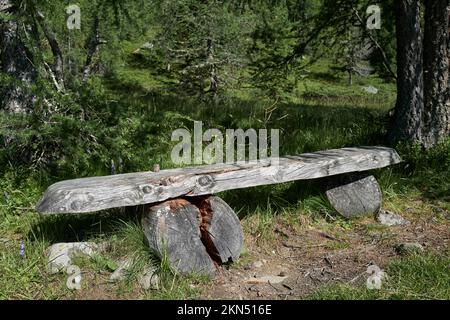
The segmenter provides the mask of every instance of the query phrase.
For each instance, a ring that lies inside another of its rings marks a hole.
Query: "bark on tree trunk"
[[[36,79],[37,73],[32,61],[32,56],[24,44],[21,38],[18,22],[14,19],[2,20],[0,17],[0,71],[10,76],[12,82],[0,89],[0,108],[12,113],[25,113],[30,111],[35,97],[27,90]],[[15,9],[10,0],[0,0],[0,12],[13,15],[15,11]]]
[[[87,83],[91,74],[94,65],[93,60],[94,62],[94,57],[99,50],[99,46],[106,43],[106,41],[100,39],[100,20],[98,14],[94,20],[92,33],[88,43],[86,44],[87,49],[87,53],[85,65],[83,69],[82,82]]]
[[[421,127],[424,104],[423,99],[423,77],[422,34],[420,22],[420,0],[395,0],[396,9],[397,51],[397,100],[394,114],[389,131],[389,141],[394,144],[400,141],[417,142],[421,142],[423,137]]]
[[[64,90],[64,72],[63,55],[58,42],[56,36],[51,29],[50,29],[45,21],[45,17],[41,12],[37,11],[36,14],[37,20],[42,29],[47,40],[51,48],[54,59],[53,65],[50,71],[57,90],[60,91]]]
[[[207,42],[207,63],[209,64],[210,70],[210,87],[209,91],[213,93],[214,96],[216,96],[218,92],[218,77],[216,67],[214,64],[214,43],[212,39],[208,39]]]
[[[424,47],[424,98],[423,129],[423,144],[425,148],[429,148],[444,138],[450,136],[450,87],[449,82],[450,36],[449,32],[450,0],[427,0],[425,3],[425,24]]]

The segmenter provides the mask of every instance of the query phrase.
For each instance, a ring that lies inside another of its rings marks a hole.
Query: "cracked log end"
[[[372,215],[378,212],[381,206],[382,200],[382,194],[379,186],[376,180],[373,176],[365,174],[352,174],[348,175],[345,175],[334,178],[327,188],[326,195],[331,205],[335,208],[338,213],[347,218],[353,218],[361,216]]]
[[[218,265],[238,260],[243,244],[243,234],[239,220],[233,210],[221,199],[215,196],[207,196],[185,199],[175,199],[151,206],[146,206],[142,222],[145,234],[150,248],[160,257],[167,256],[172,266],[182,274],[195,273],[213,276]]]

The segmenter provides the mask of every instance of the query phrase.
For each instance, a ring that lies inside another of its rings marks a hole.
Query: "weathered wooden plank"
[[[206,165],[196,167],[165,170],[158,172],[145,172],[76,179],[59,182],[49,187],[37,206],[37,211],[43,213],[80,213],[97,211],[116,207],[133,206],[157,202],[182,196],[194,196],[211,194],[227,190],[279,183],[298,180],[319,178],[351,172],[357,172],[380,168],[398,163],[402,160],[394,149],[383,147],[360,147],[336,149],[285,157],[277,159],[264,159],[259,161],[243,163]],[[278,166],[273,164],[278,160]]]

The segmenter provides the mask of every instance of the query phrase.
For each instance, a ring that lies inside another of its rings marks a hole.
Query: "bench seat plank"
[[[387,147],[359,147],[336,149],[303,154],[296,156],[286,156],[278,159],[278,166],[271,165],[274,160],[270,158],[252,162],[228,164],[203,165],[195,167],[171,169],[158,172],[143,172],[84,178],[62,181],[54,184],[49,187],[36,207],[38,212],[46,214],[53,213],[82,213],[91,212],[118,207],[133,206],[158,202],[183,196],[196,196],[216,193],[221,191],[300,180],[318,178],[353,172],[358,172],[380,168],[399,163],[401,159],[395,150]]]

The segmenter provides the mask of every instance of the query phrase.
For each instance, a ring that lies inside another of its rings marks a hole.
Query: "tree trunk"
[[[56,87],[57,91],[64,91],[64,72],[63,55],[58,42],[56,36],[51,29],[50,29],[45,21],[45,17],[41,12],[37,11],[36,16],[38,22],[41,27],[46,38],[51,48],[52,53],[54,58],[53,66],[49,71],[51,72],[51,76],[53,80]]]
[[[424,47],[424,98],[423,129],[423,144],[425,148],[429,148],[450,134],[450,89],[449,82],[450,36],[449,32],[450,0],[429,0],[425,2],[425,24]]]
[[[213,93],[214,96],[216,96],[218,92],[218,77],[216,67],[214,63],[214,44],[212,39],[208,39],[207,42],[207,61],[206,61],[209,66],[210,70],[210,87],[209,91]]]
[[[389,141],[394,144],[399,141],[416,142],[420,142],[423,140],[421,127],[424,104],[423,99],[423,77],[422,34],[420,22],[420,0],[395,0],[396,9],[397,65],[397,100],[394,115],[389,132]]]
[[[100,19],[98,15],[94,19],[93,27],[91,36],[86,46],[87,50],[86,62],[83,69],[82,82],[86,84],[91,75],[94,64],[94,57],[99,50],[99,46],[107,41],[100,39]],[[100,6],[99,9],[100,11]]]
[[[0,18],[0,71],[9,76],[11,81],[0,89],[0,108],[13,113],[25,113],[30,111],[35,97],[27,90],[36,79],[37,75],[36,70],[33,64],[32,54],[28,51],[21,38],[18,22],[13,18],[8,20]],[[0,0],[0,13],[9,14],[13,15],[16,11],[10,0]]]

